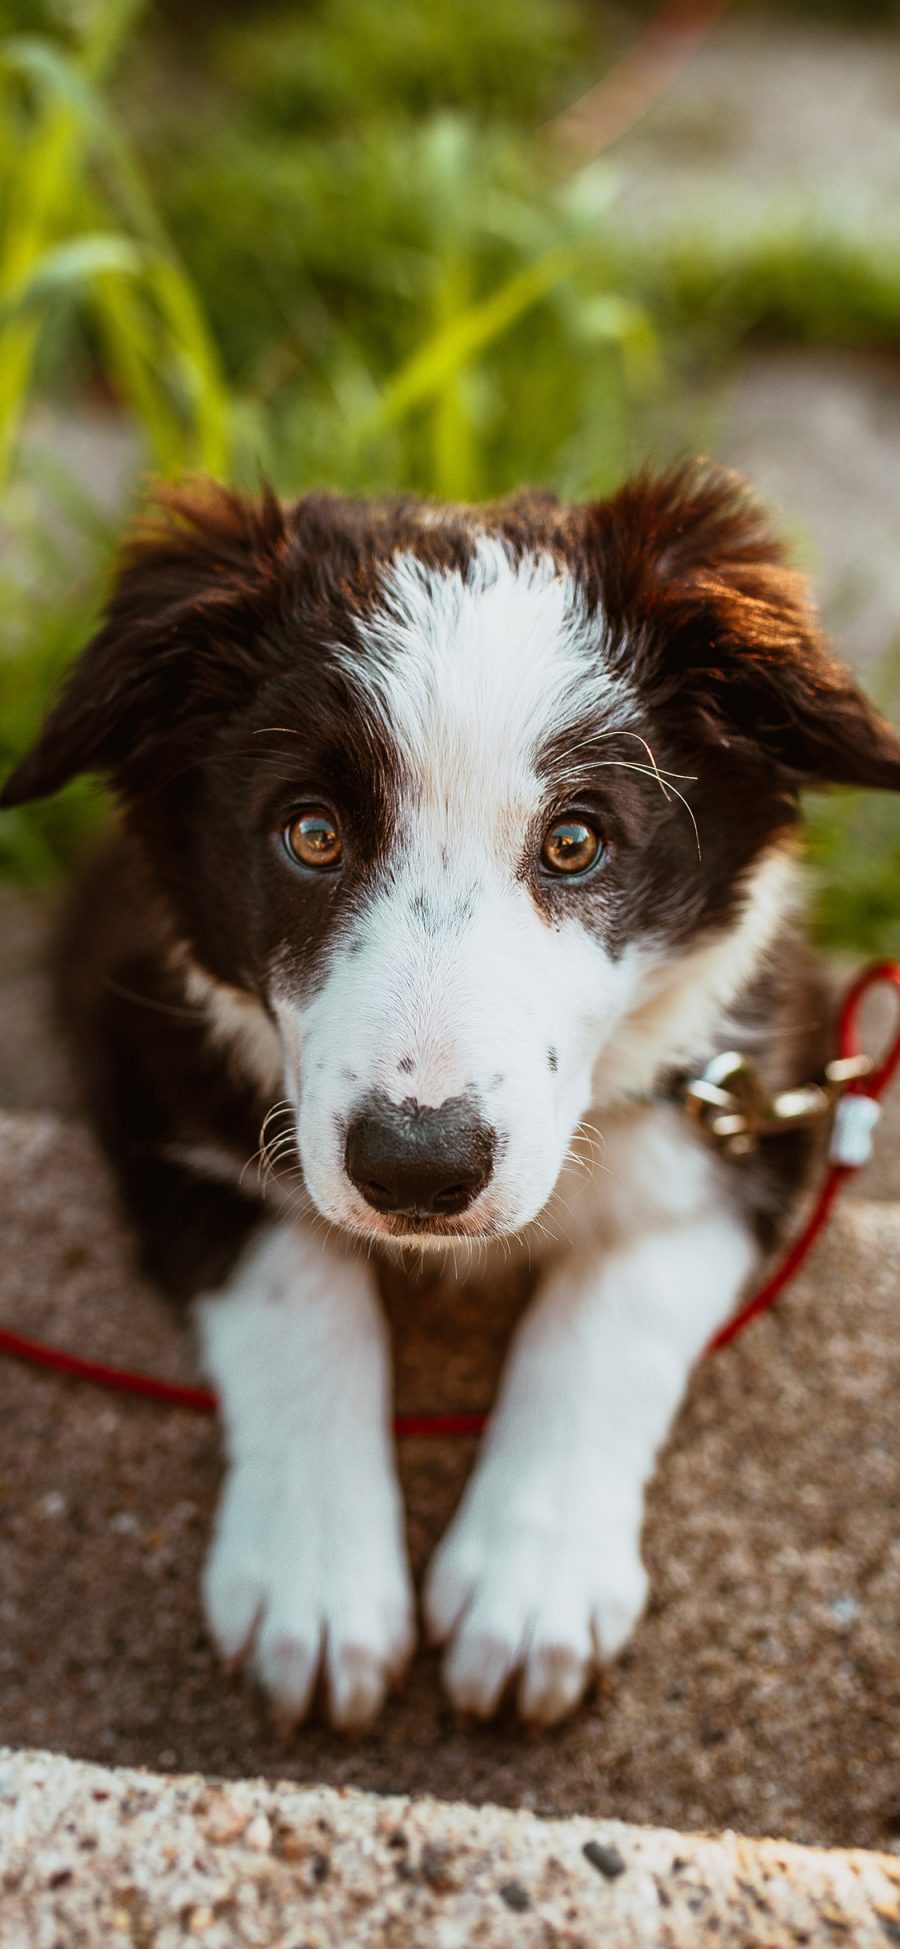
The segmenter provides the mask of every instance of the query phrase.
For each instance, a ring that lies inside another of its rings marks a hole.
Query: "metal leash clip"
[[[765,1094],[755,1064],[746,1056],[736,1051],[726,1051],[712,1058],[699,1076],[686,1078],[679,1086],[678,1097],[705,1139],[725,1156],[737,1159],[753,1154],[761,1138],[793,1128],[809,1127],[830,1116],[844,1088],[872,1072],[872,1059],[863,1054],[838,1057],[826,1066],[822,1080],[787,1089],[770,1098]]]

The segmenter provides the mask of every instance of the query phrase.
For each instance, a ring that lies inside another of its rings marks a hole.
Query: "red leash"
[[[871,1134],[877,1120],[880,1100],[900,1065],[900,1016],[896,1033],[881,1063],[859,1081],[850,1083],[837,1103],[830,1147],[830,1164],[818,1197],[808,1220],[770,1276],[708,1343],[707,1353],[715,1353],[731,1342],[753,1319],[770,1307],[799,1269],[825,1225],[841,1187],[870,1159]],[[838,1045],[840,1058],[856,1058],[860,1053],[858,1026],[862,1005],[869,994],[882,981],[893,987],[900,1005],[900,963],[876,963],[862,971],[845,996],[839,1016]]]
[[[755,1318],[771,1306],[800,1267],[825,1224],[841,1187],[867,1162],[871,1151],[871,1132],[877,1119],[880,1099],[900,1065],[900,963],[883,962],[865,969],[847,992],[839,1015],[838,1046],[841,1059],[859,1056],[859,1018],[864,1000],[880,982],[892,986],[898,1002],[898,1025],[883,1061],[862,1078],[850,1083],[837,1104],[831,1142],[831,1162],[812,1213],[774,1272],[710,1341],[706,1350],[710,1354],[729,1344]],[[0,1327],[0,1351],[26,1362],[108,1388],[203,1413],[215,1413],[219,1402],[211,1390],[185,1385],[95,1362]],[[485,1414],[404,1414],[394,1417],[394,1433],[398,1437],[464,1437],[479,1434],[488,1418]]]

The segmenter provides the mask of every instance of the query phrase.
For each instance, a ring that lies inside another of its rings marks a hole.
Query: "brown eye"
[[[547,830],[542,847],[542,863],[547,870],[555,874],[575,875],[583,873],[600,862],[606,849],[598,833],[585,821],[576,817],[559,819]]]
[[[333,816],[323,808],[316,808],[294,816],[284,830],[284,842],[291,859],[307,868],[331,871],[339,865],[342,855],[342,841],[339,828]]]

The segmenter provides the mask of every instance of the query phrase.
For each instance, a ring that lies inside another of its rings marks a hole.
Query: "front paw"
[[[390,1510],[371,1508],[364,1494],[355,1508],[325,1509],[315,1493],[282,1492],[264,1473],[246,1465],[232,1470],[220,1506],[214,1540],[204,1573],[203,1592],[209,1630],[228,1668],[248,1667],[270,1699],[277,1723],[285,1730],[298,1724],[308,1713],[319,1678],[323,1679],[330,1723],[346,1730],[369,1725],[381,1708],[388,1687],[398,1681],[414,1648],[413,1597],[397,1521]]]
[[[449,1642],[443,1671],[446,1688],[456,1708],[485,1718],[494,1713],[513,1677],[518,1676],[517,1705],[523,1719],[543,1725],[555,1724],[575,1709],[596,1670],[623,1648],[646,1602],[647,1582],[639,1551],[639,1523],[620,1522],[581,1532],[543,1525],[510,1510],[494,1519],[463,1507],[437,1552],[427,1576],[424,1604],[430,1635],[437,1643]]]

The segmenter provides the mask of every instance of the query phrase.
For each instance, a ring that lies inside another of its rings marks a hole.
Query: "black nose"
[[[477,1115],[469,1098],[455,1097],[436,1107],[426,1107],[409,1098],[398,1106],[379,1094],[372,1094],[350,1124],[346,1144],[347,1175],[368,1203],[380,1212],[419,1218],[460,1214],[475,1199],[490,1179],[495,1140],[493,1131]]]

